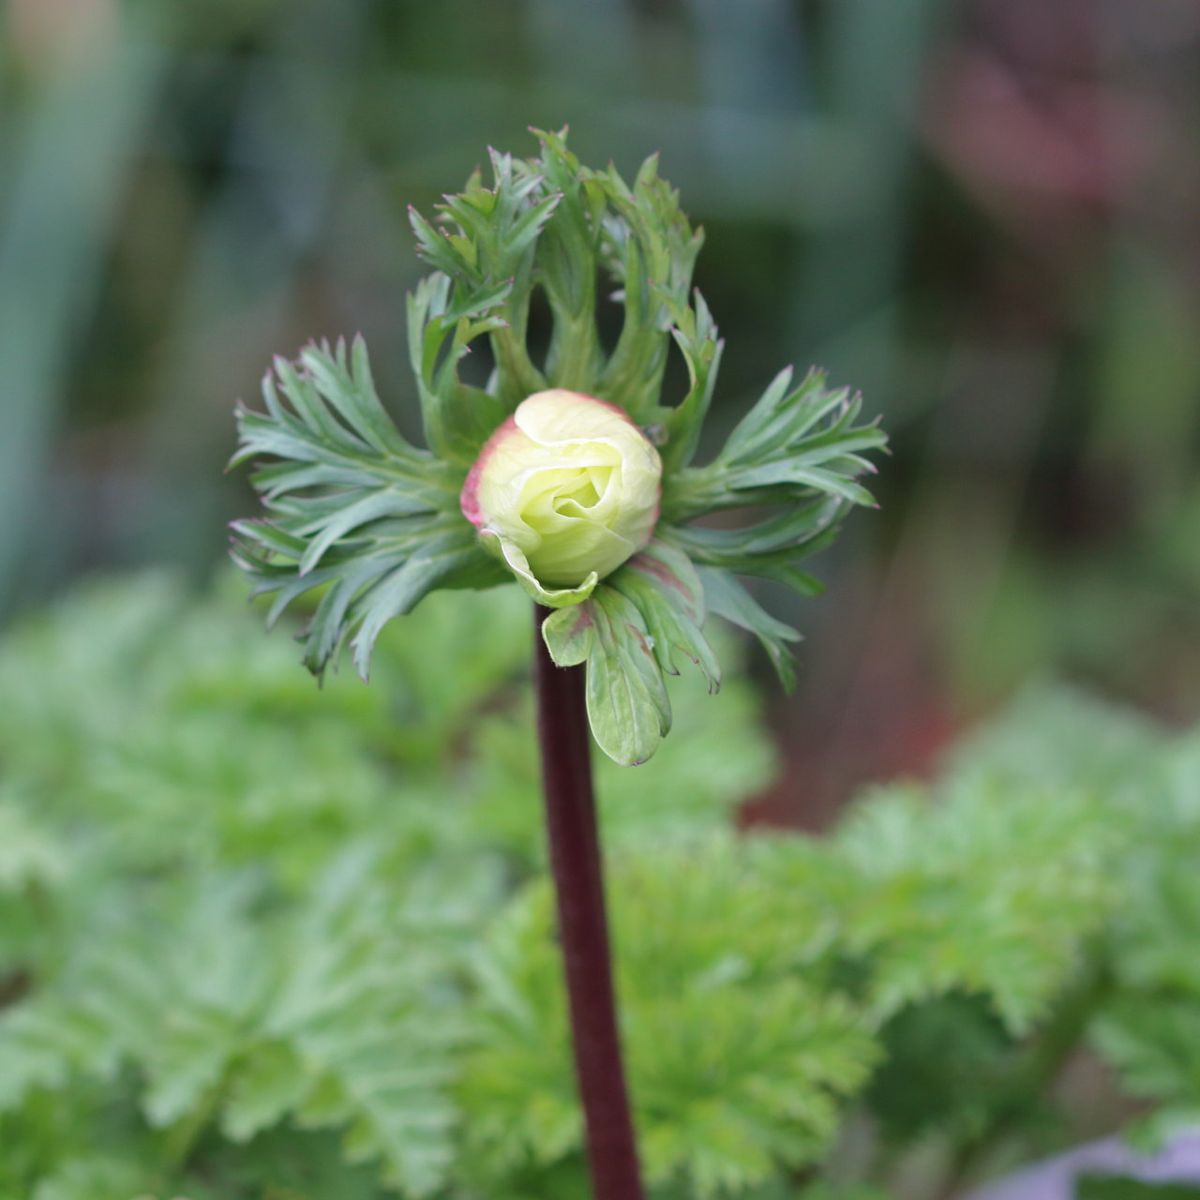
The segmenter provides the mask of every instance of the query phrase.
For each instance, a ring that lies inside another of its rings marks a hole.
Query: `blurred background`
[[[770,692],[772,725],[791,769],[759,807],[764,817],[819,826],[860,781],[924,768],[950,738],[1032,676],[1065,676],[1178,721],[1200,718],[1200,13],[1195,0],[455,0],[144,0],[7,0],[0,12],[0,611],[8,620],[92,571],[170,561],[202,581],[225,558],[225,522],[252,504],[245,478],[225,476],[235,399],[254,400],[268,358],[318,336],[364,332],[384,399],[409,430],[417,410],[402,331],[404,294],[421,274],[404,214],[459,186],[490,145],[532,155],[528,126],[569,126],[581,159],[631,172],[653,150],[708,238],[696,275],[728,343],[710,431],[714,443],[784,363],[818,363],[864,392],[868,412],[882,414],[894,448],[878,482],[881,512],[854,514],[838,547],[816,565],[829,594],[782,614],[805,630],[798,694]]]

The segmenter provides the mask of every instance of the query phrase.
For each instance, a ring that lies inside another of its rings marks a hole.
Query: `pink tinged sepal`
[[[460,507],[467,520],[478,529],[482,530],[487,523],[480,506],[479,490],[484,471],[503,441],[512,434],[519,434],[515,415],[507,418],[489,438],[469,472],[460,493]]]

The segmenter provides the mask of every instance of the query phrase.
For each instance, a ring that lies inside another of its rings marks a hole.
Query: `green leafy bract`
[[[677,658],[682,654],[700,668],[713,692],[720,686],[720,666],[702,631],[705,615],[704,589],[687,555],[663,543],[652,543],[601,584],[584,603],[557,611],[543,622],[543,636],[552,658],[562,667],[587,663],[587,702],[590,725],[600,747],[619,764],[634,765],[648,760],[671,727],[671,707],[663,674],[678,674]]]
[[[280,461],[259,468],[253,476],[269,518],[234,522],[235,560],[255,580],[255,594],[275,595],[267,620],[272,623],[286,606],[316,587],[325,589],[303,637],[306,666],[320,676],[348,638],[352,638],[356,666],[365,678],[376,638],[389,619],[412,610],[436,586],[480,585],[496,581],[497,567],[477,546],[472,530],[457,511],[458,475],[427,451],[417,450],[399,436],[375,394],[364,343],[357,339],[348,353],[345,344],[307,348],[295,366],[280,359],[262,386],[266,413],[239,409],[240,449],[233,463],[272,457]]]
[[[721,672],[702,630],[710,610],[760,638],[785,684],[794,677],[788,644],[799,636],[766,614],[735,576],[760,575],[811,596],[820,585],[797,564],[829,543],[849,507],[872,502],[858,481],[885,440],[875,425],[857,423],[861,402],[812,371],[794,388],[790,370],[780,373],[710,464],[691,466],[715,389],[722,345],[714,319],[691,279],[703,233],[693,229],[652,156],[629,185],[612,166],[598,171],[582,165],[560,133],[536,131],[541,153],[528,161],[490,150],[491,185],[476,170],[461,193],[446,196],[431,219],[409,210],[419,252],[433,269],[408,299],[408,341],[428,449],[416,449],[401,437],[376,397],[363,344],[309,347],[295,364],[280,360],[264,386],[265,413],[239,411],[241,445],[234,462],[262,461],[253,479],[267,509],[265,520],[236,522],[235,560],[254,578],[256,591],[275,594],[270,619],[313,589],[321,598],[303,637],[306,663],[319,676],[347,642],[364,678],[381,628],[436,588],[484,588],[517,577],[540,604],[565,610],[548,617],[546,639],[559,663],[588,663],[588,711],[598,745],[622,764],[645,762],[671,726],[664,674],[674,674],[678,656],[692,659],[715,691]],[[595,576],[547,593],[517,551],[506,545],[503,564],[488,529],[478,534],[459,510],[459,492],[484,443],[525,397],[550,386],[591,394],[624,409],[658,447],[664,468],[661,518],[653,545],[594,590]],[[528,345],[530,304],[540,290],[553,323],[544,361],[536,363]],[[596,316],[602,290],[623,307],[622,330],[610,351],[601,342]],[[475,344],[486,341],[495,366],[485,387],[463,381],[459,366]],[[664,370],[673,345],[685,363],[689,382],[683,396],[663,397]],[[755,509],[755,523],[715,528],[694,522],[710,512]]]

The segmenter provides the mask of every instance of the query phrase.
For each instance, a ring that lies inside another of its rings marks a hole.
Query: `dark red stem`
[[[542,641],[540,626],[547,612],[535,608],[535,676],[547,829],[572,1028],[575,1066],[585,1121],[588,1157],[595,1200],[644,1200],[634,1130],[621,1054],[605,905],[601,855],[590,763],[590,740],[585,703],[585,667],[557,668]]]

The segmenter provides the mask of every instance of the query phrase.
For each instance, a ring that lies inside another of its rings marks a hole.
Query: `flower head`
[[[629,184],[612,168],[590,170],[567,148],[564,134],[542,131],[540,155],[529,160],[491,151],[491,185],[475,171],[462,192],[445,197],[433,221],[409,210],[420,253],[433,268],[408,298],[408,337],[426,444],[419,448],[400,434],[375,390],[363,341],[308,346],[294,363],[279,358],[263,385],[263,411],[240,409],[238,462],[254,462],[264,514],[235,524],[234,555],[260,592],[274,594],[270,619],[310,592],[316,599],[301,636],[306,664],[320,676],[348,644],[364,678],[382,628],[439,588],[488,588],[517,580],[550,613],[541,618],[541,636],[560,666],[587,664],[587,712],[599,746],[619,763],[644,762],[671,726],[666,678],[691,660],[715,691],[721,670],[705,629],[714,615],[755,634],[786,685],[793,679],[791,647],[800,634],[762,608],[742,579],[758,577],[812,596],[820,586],[802,564],[830,541],[849,509],[874,502],[859,481],[886,440],[875,422],[860,423],[861,400],[846,389],[830,390],[821,371],[778,373],[703,466],[694,464],[724,345],[711,313],[690,279],[702,241],[651,157]],[[544,355],[534,355],[528,343],[530,305],[536,291],[548,307],[553,326]],[[494,366],[482,388],[460,375],[459,366],[474,344],[485,340]],[[597,319],[598,296],[608,293],[625,309],[619,336],[606,346]],[[677,351],[688,376],[681,394],[669,395],[667,362]]]
[[[622,410],[594,397],[563,389],[550,389],[527,397],[487,441],[468,476],[460,497],[463,513],[539,601],[556,607],[583,601],[597,584],[648,543],[658,519],[662,465],[657,450]]]

